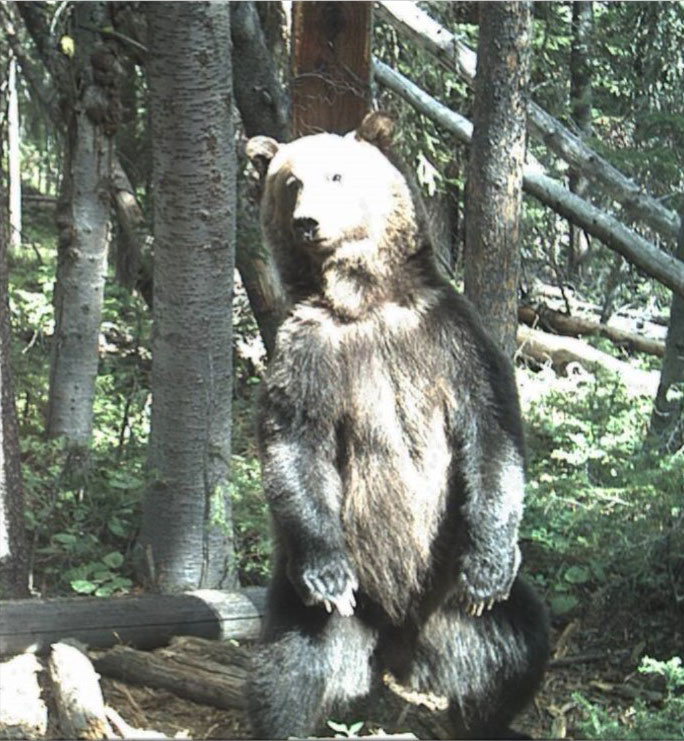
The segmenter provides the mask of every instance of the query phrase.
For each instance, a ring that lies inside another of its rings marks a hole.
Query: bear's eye
[[[342,175],[339,173],[334,173],[331,177],[331,181],[334,182],[338,183],[342,181]]]
[[[297,178],[293,175],[291,175],[286,179],[285,184],[286,188],[290,189],[291,190],[297,187],[299,182]]]

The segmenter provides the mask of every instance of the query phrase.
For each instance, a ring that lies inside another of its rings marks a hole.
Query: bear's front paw
[[[480,617],[487,610],[491,610],[495,603],[508,599],[521,559],[518,545],[507,557],[499,554],[498,559],[494,559],[494,554],[470,554],[465,556],[462,561],[460,571],[457,577],[456,593],[468,614],[475,617]]]
[[[322,559],[317,559],[303,568],[300,576],[304,601],[309,605],[322,603],[330,614],[335,607],[341,616],[349,616],[353,615],[356,604],[354,593],[358,587],[358,581],[350,565],[345,557],[337,555]]]

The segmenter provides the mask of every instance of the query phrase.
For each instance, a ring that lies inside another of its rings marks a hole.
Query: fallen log
[[[126,643],[142,649],[150,649],[166,645],[174,635],[190,635],[213,639],[246,639],[258,636],[264,608],[265,588],[253,587],[234,592],[223,592],[216,590],[201,590],[180,594],[146,594],[108,598],[69,598],[12,600],[0,602],[0,656],[27,652],[45,653],[51,645],[66,637],[72,637],[92,648],[108,648],[119,643]]]
[[[0,664],[0,738],[31,739],[44,737],[47,728],[48,716],[46,704],[42,698],[37,676],[42,669],[38,659],[34,655],[22,654]]]
[[[614,200],[620,203],[627,214],[643,221],[671,242],[677,239],[680,226],[680,219],[677,213],[668,209],[631,179],[627,177],[539,106],[531,100],[528,107],[528,123],[531,134],[543,142],[554,152],[592,181],[602,185]],[[446,67],[455,72],[472,87],[475,75],[477,60],[476,53],[413,2],[381,0],[378,4],[379,16],[407,35],[432,54]]]
[[[52,687],[52,697],[57,709],[60,729],[65,739],[94,739],[115,738],[114,733],[106,717],[104,701],[98,677],[88,656],[75,646],[65,643],[57,643],[52,646],[52,650],[48,662],[48,671]]]
[[[565,373],[569,364],[576,363],[586,370],[593,373],[599,370],[607,371],[618,376],[629,392],[641,395],[654,396],[659,382],[659,373],[643,371],[600,351],[583,341],[570,337],[563,337],[539,331],[519,324],[517,336],[518,351],[542,363],[550,363],[557,372]]]
[[[189,644],[175,642],[169,647],[153,653],[140,651],[121,645],[114,647],[95,660],[95,668],[103,675],[131,683],[168,690],[183,698],[224,709],[243,709],[245,705],[243,693],[248,671],[248,659],[245,649],[225,643],[204,640],[199,644],[195,638],[195,643],[190,645],[190,650],[185,650]]]
[[[612,250],[619,253],[639,269],[653,277],[679,295],[684,297],[684,263],[660,249],[621,223],[613,216],[599,209],[570,191],[559,182],[548,176],[539,162],[531,161],[525,164],[523,171],[523,189],[557,213],[596,237]],[[454,134],[459,141],[469,146],[472,135],[472,122],[438,102],[405,76],[374,58],[373,63],[373,76],[383,85],[398,94],[419,111],[439,125]]]
[[[518,318],[527,325],[536,328],[538,324],[545,329],[553,331],[558,334],[571,337],[592,336],[600,336],[605,337],[617,345],[639,352],[663,357],[665,352],[665,343],[661,341],[650,339],[641,335],[614,327],[606,324],[575,316],[569,316],[545,306],[536,307],[526,306],[520,306],[518,310]]]

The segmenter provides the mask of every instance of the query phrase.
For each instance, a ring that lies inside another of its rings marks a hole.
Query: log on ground
[[[252,587],[234,592],[223,592],[215,590],[199,590],[182,594],[147,594],[109,598],[71,598],[11,600],[0,602],[0,656],[29,652],[45,653],[51,645],[67,637],[72,637],[92,648],[108,648],[122,642],[145,650],[166,645],[174,635],[192,635],[212,639],[249,639],[258,635],[264,610],[265,592],[263,588]]]
[[[41,696],[41,690],[37,677],[42,668],[37,658],[29,654],[22,654],[0,664],[0,738],[31,739],[43,737],[47,728],[47,707]]]
[[[532,329],[524,325],[519,325],[517,335],[518,351],[542,363],[550,363],[557,372],[566,372],[568,364],[575,363],[591,373],[601,370],[616,374],[624,384],[628,392],[640,395],[654,396],[659,383],[659,373],[643,371],[594,348],[590,345],[575,338],[558,336]]]
[[[167,648],[152,652],[139,651],[125,646],[116,646],[94,661],[95,667],[101,674],[126,682],[168,690],[185,699],[223,709],[241,709],[245,708],[244,689],[248,671],[248,659],[245,649],[231,644],[194,638],[192,641],[175,641]]]
[[[65,643],[53,644],[48,663],[48,670],[52,687],[52,694],[58,714],[60,729],[65,739],[93,739],[114,738],[114,733],[106,717],[104,701],[98,677],[88,656],[75,646]]]
[[[546,329],[551,330],[561,335],[574,337],[589,336],[603,336],[615,344],[635,351],[653,355],[663,358],[665,351],[665,343],[603,323],[576,316],[571,316],[554,310],[546,306],[535,307],[527,306],[519,306],[518,315],[519,320],[532,327],[539,325]]]

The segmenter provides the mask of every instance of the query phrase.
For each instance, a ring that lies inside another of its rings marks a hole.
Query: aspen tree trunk
[[[673,294],[663,362],[659,386],[655,397],[649,432],[649,443],[654,447],[673,452],[684,446],[684,298],[677,294]],[[676,256],[684,265],[684,219],[682,219]],[[680,215],[684,216],[684,209]]]
[[[28,597],[28,556],[24,525],[24,503],[20,467],[20,456],[14,399],[10,375],[10,338],[7,265],[7,240],[5,212],[0,220],[0,599]],[[2,142],[0,137],[0,161],[2,161]],[[0,207],[5,211],[4,204]]]
[[[228,494],[231,429],[232,362],[231,300],[233,291],[236,163],[232,111],[230,8],[225,2],[147,3],[149,40],[148,77],[152,134],[154,212],[154,326],[152,346],[152,410],[149,459],[151,481],[146,492],[140,541],[145,575],[152,584],[165,592],[183,588],[234,586],[235,580],[230,499]]]
[[[20,150],[20,128],[17,83],[17,62],[13,55],[10,58],[7,85],[7,106],[8,154],[9,194],[9,225],[10,229],[9,242],[11,249],[18,249],[21,245],[22,221],[21,206]]]
[[[571,88],[570,93],[572,118],[582,139],[591,134],[591,118],[592,98],[590,56],[593,21],[592,4],[591,0],[575,0],[572,5],[572,40],[570,62]],[[568,267],[571,273],[576,273],[588,251],[588,238],[584,231],[569,222],[569,242]],[[587,191],[589,182],[575,167],[569,170],[569,190],[582,198]]]
[[[525,149],[527,90],[531,14],[529,2],[482,2],[480,6],[480,32],[476,78],[472,138],[466,192],[465,292],[476,307],[493,337],[510,356],[516,351],[517,293],[519,266],[518,224],[522,195],[522,179]]]
[[[94,55],[103,53],[97,32],[90,30],[104,24],[106,17],[105,2],[75,3],[74,10],[74,53],[71,59],[73,88],[76,98],[72,98],[67,127],[67,140],[58,217],[59,232],[57,273],[54,297],[55,327],[52,349],[48,417],[48,434],[52,437],[64,436],[70,448],[86,449],[92,433],[93,405],[98,364],[98,341],[104,290],[110,227],[110,208],[109,185],[112,158],[113,112],[109,110],[112,93],[97,80],[93,61]]]

